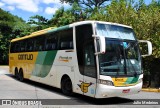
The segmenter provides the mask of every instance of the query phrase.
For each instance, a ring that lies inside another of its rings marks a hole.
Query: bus
[[[11,74],[15,75],[15,77],[21,81],[27,79],[44,84],[58,88],[60,88],[65,95],[71,95],[72,93],[76,93],[84,95],[95,98],[103,98],[119,96],[134,94],[140,92],[142,87],[143,72],[142,67],[142,56],[148,56],[152,54],[152,45],[150,41],[142,40],[137,40],[137,39],[133,30],[132,27],[120,24],[108,22],[98,21],[81,21],[75,23],[60,27],[56,28],[53,27],[36,32],[29,35],[11,40],[9,58],[9,70]],[[140,42],[146,45],[147,54],[141,55],[139,44]]]

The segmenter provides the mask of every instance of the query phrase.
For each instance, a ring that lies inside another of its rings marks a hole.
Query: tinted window
[[[13,53],[15,52],[15,42],[13,42],[11,43],[10,52]]]
[[[60,32],[59,46],[60,51],[61,50],[68,49],[73,49],[73,29],[70,29],[66,30],[62,31],[64,32]]]
[[[62,50],[69,49],[73,49],[73,29],[71,28],[72,29],[62,30],[57,32],[51,33],[46,36],[46,39],[45,50]]]
[[[27,42],[26,51],[28,51],[29,52],[34,50],[34,39],[32,38],[28,39],[25,41]]]
[[[20,42],[15,42],[14,48],[14,52],[20,52]]]
[[[21,42],[20,40],[20,52],[25,52],[26,50],[26,40],[22,40]]]
[[[11,43],[11,47],[10,52],[12,53],[21,52],[25,52],[25,49],[26,45],[25,41],[16,41],[18,42],[13,42]]]
[[[34,51],[43,51],[44,50],[44,46],[45,40],[44,35],[40,36],[34,38]]]
[[[37,51],[58,50],[73,49],[73,30],[71,27],[70,29],[64,30],[63,30],[56,32],[52,33],[39,36],[23,40],[15,42],[12,42],[11,45],[11,53],[20,52],[26,52],[24,51],[28,52]]]
[[[95,60],[94,51],[95,53],[94,48],[94,40],[92,36],[93,32],[92,29],[92,25],[90,24],[88,24],[86,25],[77,26],[76,29],[76,40],[77,56],[79,68],[80,73],[87,76],[94,77],[95,79],[96,75],[96,69],[95,62],[96,64]]]
[[[96,69],[95,60],[94,51],[95,53],[94,48],[94,43],[93,42],[95,41],[92,40],[90,41],[83,46],[85,46],[84,49],[84,59],[83,57],[84,61],[84,73],[83,74],[87,76],[94,77],[95,79],[96,75]]]
[[[52,34],[48,34],[46,37],[46,39],[45,50],[53,50],[57,49],[58,38],[57,33],[50,33]]]

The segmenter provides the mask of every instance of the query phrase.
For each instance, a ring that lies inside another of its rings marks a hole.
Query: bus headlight
[[[99,79],[99,83],[102,84],[106,85],[113,86],[113,82],[111,81]]]

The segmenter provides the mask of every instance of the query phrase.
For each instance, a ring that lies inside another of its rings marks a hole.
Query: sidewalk
[[[142,88],[142,91],[149,92],[160,92],[160,87],[159,89],[153,88]]]

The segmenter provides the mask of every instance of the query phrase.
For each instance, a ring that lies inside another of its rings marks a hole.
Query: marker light
[[[140,78],[137,83],[142,83],[142,80],[144,79]]]

